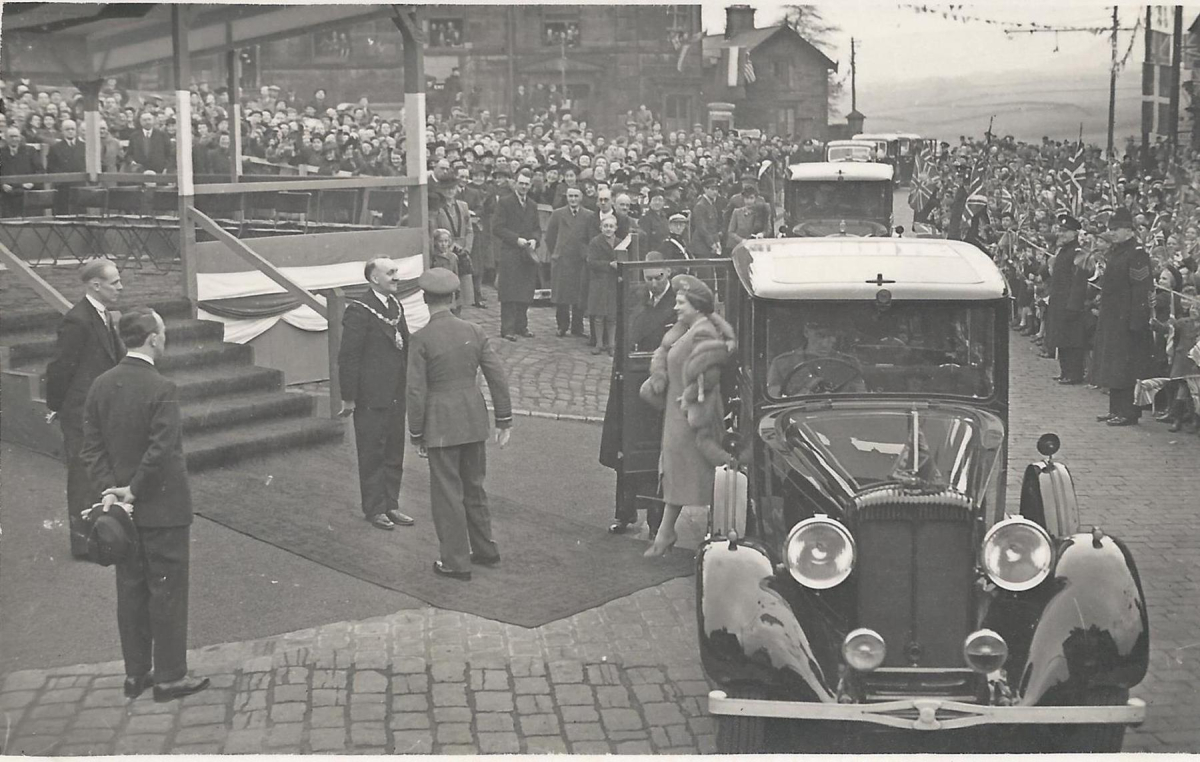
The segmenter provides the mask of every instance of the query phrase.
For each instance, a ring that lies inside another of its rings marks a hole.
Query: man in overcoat
[[[639,420],[639,435],[656,441],[661,438],[662,417],[633,390],[633,395],[624,393],[616,374],[614,363],[603,425],[599,458],[601,464],[617,471],[615,519],[608,531],[615,534],[625,533],[637,520],[637,505],[639,496],[654,497],[657,493],[658,475],[656,471],[641,475],[624,475],[619,453],[622,448],[623,420]],[[650,353],[658,349],[666,332],[677,321],[674,310],[675,293],[670,283],[671,271],[665,267],[643,269],[644,283],[631,284],[625,305],[630,317],[618,316],[628,326],[620,351]],[[651,536],[656,533],[663,516],[663,504],[655,500],[648,509],[647,518]],[[622,415],[624,404],[637,405],[642,415]],[[646,262],[661,261],[664,257],[660,252],[648,252]]]
[[[8,176],[38,174],[44,171],[40,154],[31,147],[24,144],[20,129],[15,126],[9,126],[5,131],[5,144],[0,157],[0,217],[14,217],[23,215],[24,203],[24,191],[34,189],[33,183],[12,184],[1,178]]]
[[[98,493],[93,492],[86,465],[80,457],[84,431],[84,405],[88,392],[96,378],[116,365],[125,354],[117,330],[118,315],[110,311],[118,305],[123,287],[117,267],[108,260],[96,259],[86,263],[79,272],[85,286],[85,295],[64,316],[58,327],[55,352],[46,369],[46,404],[51,413],[49,420],[57,419],[62,432],[67,470],[67,507],[71,554],[78,559],[87,556],[87,531],[81,516],[96,500]]]
[[[693,257],[702,258],[710,258],[719,256],[722,231],[721,226],[721,214],[717,206],[720,177],[710,176],[703,181],[703,193],[694,206],[691,215],[691,238],[689,244],[689,250]]]
[[[156,366],[166,350],[166,330],[160,315],[142,306],[123,314],[119,324],[121,338],[129,350],[123,361],[97,378],[85,402],[84,441],[81,453],[97,495],[103,501],[130,505],[136,533],[132,557],[116,564],[118,626],[126,674],[124,694],[134,699],[153,683],[155,701],[167,701],[196,693],[209,686],[209,680],[187,677],[187,636],[192,506],[182,442],[181,416],[176,385],[159,374]]]
[[[137,171],[151,170],[159,174],[164,173],[172,161],[170,140],[165,131],[155,128],[155,116],[147,110],[140,115],[140,128],[133,131],[129,139],[129,156],[137,165]]]
[[[397,264],[388,258],[377,258],[366,263],[363,276],[371,288],[358,300],[348,300],[343,319],[343,335],[338,357],[341,403],[340,416],[353,416],[362,509],[366,520],[378,529],[393,530],[398,525],[407,526],[415,523],[411,517],[399,511],[398,502],[403,470],[404,452],[405,387],[410,337],[403,306],[396,297],[400,284]]]
[[[1075,280],[1075,260],[1081,253],[1078,243],[1078,232],[1082,227],[1078,220],[1069,214],[1060,214],[1058,218],[1059,232],[1058,239],[1059,249],[1052,261],[1051,270],[1051,282],[1045,332],[1044,348],[1048,353],[1057,351],[1061,374],[1055,379],[1064,385],[1082,383],[1084,370],[1084,328],[1082,312],[1071,310],[1071,295]]]
[[[662,244],[669,237],[668,216],[664,208],[665,199],[663,190],[659,187],[649,190],[649,207],[642,215],[638,222],[640,236],[639,247],[642,252],[655,251],[662,251]]]
[[[551,252],[552,280],[552,298],[556,306],[556,317],[558,336],[565,336],[568,331],[575,336],[584,336],[583,318],[586,307],[586,294],[582,292],[582,271],[585,267],[586,248],[592,234],[593,218],[597,214],[582,207],[582,190],[578,187],[569,187],[566,191],[566,204],[551,213],[546,230],[546,249]]]
[[[463,581],[471,578],[470,564],[491,566],[500,562],[500,554],[492,536],[484,481],[486,470],[487,408],[476,378],[481,369],[492,396],[497,441],[503,448],[510,439],[512,420],[510,396],[503,365],[483,329],[450,313],[459,278],[445,268],[430,268],[418,279],[430,311],[430,323],[414,334],[407,373],[408,424],[412,442],[429,463],[431,512],[439,544],[439,558],[433,564],[434,573]]]
[[[1150,368],[1152,333],[1150,323],[1153,312],[1152,301],[1154,286],[1150,257],[1137,241],[1133,228],[1132,216],[1128,209],[1118,208],[1111,217],[1109,223],[1111,246],[1108,253],[1101,285],[1100,306],[1097,328],[1095,384],[1109,389],[1109,413],[1096,419],[1111,426],[1137,425],[1141,411],[1134,403],[1134,385]]]
[[[538,275],[538,264],[535,259],[535,249],[542,234],[537,206],[529,195],[533,179],[527,171],[520,171],[513,182],[513,194],[500,197],[496,205],[493,221],[493,232],[499,243],[497,295],[501,303],[501,337],[514,342],[520,336],[530,338],[534,335],[528,330],[527,309],[533,298]]]

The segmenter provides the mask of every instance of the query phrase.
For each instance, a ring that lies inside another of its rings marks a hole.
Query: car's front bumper
[[[1109,706],[989,706],[931,698],[908,699],[866,704],[843,704],[731,698],[723,691],[715,690],[709,693],[709,713],[716,715],[734,715],[794,719],[863,722],[909,730],[949,730],[996,724],[1115,724],[1136,725],[1145,721],[1146,705],[1141,699],[1131,697],[1125,705]]]

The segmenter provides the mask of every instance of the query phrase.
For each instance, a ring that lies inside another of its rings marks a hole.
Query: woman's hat
[[[686,273],[682,273],[672,278],[672,286],[677,294],[683,294],[694,307],[703,312],[711,312],[714,307],[715,301],[712,289],[697,277]]]

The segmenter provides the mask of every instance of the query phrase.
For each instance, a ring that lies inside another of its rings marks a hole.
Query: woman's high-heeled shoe
[[[676,537],[661,547],[656,538],[655,542],[644,552],[643,557],[650,558],[662,557],[674,547],[677,541],[678,537]]]

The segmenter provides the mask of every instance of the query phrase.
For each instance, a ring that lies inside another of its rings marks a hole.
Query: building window
[[[464,43],[464,24],[463,19],[436,18],[429,20],[429,46],[434,47],[462,47]]]
[[[775,80],[783,86],[791,86],[791,67],[788,61],[774,61],[772,64],[772,73]]]
[[[350,58],[351,50],[351,44],[349,31],[332,29],[313,33],[313,59],[317,62],[329,62],[346,60]]]
[[[795,114],[795,108],[790,107],[776,110],[776,122],[775,133],[781,135],[789,135],[795,132],[796,123]]]
[[[691,116],[691,108],[692,96],[676,94],[669,94],[665,97],[663,114],[664,119],[689,121]]]
[[[547,46],[562,47],[578,47],[580,43],[580,25],[578,21],[570,20],[555,20],[543,22],[543,44]]]
[[[389,21],[383,23],[371,22],[356,25],[351,28],[351,47],[354,58],[358,60],[385,61],[398,61],[400,54],[400,34]]]

